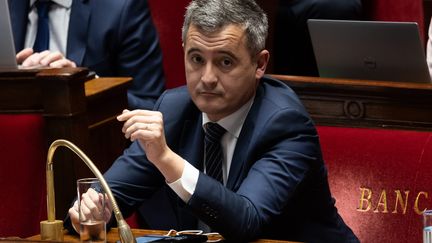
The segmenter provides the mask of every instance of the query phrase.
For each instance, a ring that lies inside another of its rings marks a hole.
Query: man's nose
[[[202,81],[203,82],[207,84],[215,84],[217,83],[217,79],[216,68],[211,63],[207,63],[204,67],[204,68],[201,79]]]

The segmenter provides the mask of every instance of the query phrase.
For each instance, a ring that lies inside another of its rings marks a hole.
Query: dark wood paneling
[[[274,75],[272,76],[287,83],[297,93],[310,114],[316,123],[320,125],[342,125],[340,126],[403,128],[421,130],[432,130],[432,84],[428,83],[391,82],[385,81],[359,80],[337,79],[313,77],[285,76],[286,75]]]

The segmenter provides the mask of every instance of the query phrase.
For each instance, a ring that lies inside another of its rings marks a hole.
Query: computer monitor
[[[419,33],[417,24],[413,22],[356,21],[348,20],[327,20],[309,19],[308,26],[320,77],[377,80],[415,82],[431,82],[431,78],[426,61],[424,48]]]
[[[18,67],[16,60],[16,54],[15,50],[12,30],[11,25],[9,12],[8,5],[8,0],[0,0],[0,32],[2,36],[0,39],[0,70],[6,70],[17,69]]]

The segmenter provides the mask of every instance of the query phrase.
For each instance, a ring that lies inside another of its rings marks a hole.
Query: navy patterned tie
[[[223,127],[216,123],[209,122],[204,126],[206,126],[205,133],[205,158],[206,174],[210,176],[223,183],[222,169],[223,153],[221,144],[220,140],[223,135],[226,131]]]
[[[51,2],[50,0],[39,0],[35,3],[37,10],[38,14],[38,18],[37,31],[35,42],[33,48],[34,52],[39,52],[44,51],[49,49],[49,17],[48,15],[49,9]]]

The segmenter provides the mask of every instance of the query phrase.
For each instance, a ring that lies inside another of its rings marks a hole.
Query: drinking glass
[[[98,179],[96,178],[85,178],[77,180],[78,205],[80,228],[80,241],[88,243],[106,243],[106,223],[104,219],[105,199],[106,199],[105,194]],[[90,214],[88,210],[89,206],[94,203],[87,197],[83,197],[84,192],[91,196],[96,202],[96,208]]]
[[[432,210],[425,210],[423,213],[423,243],[432,243]]]

